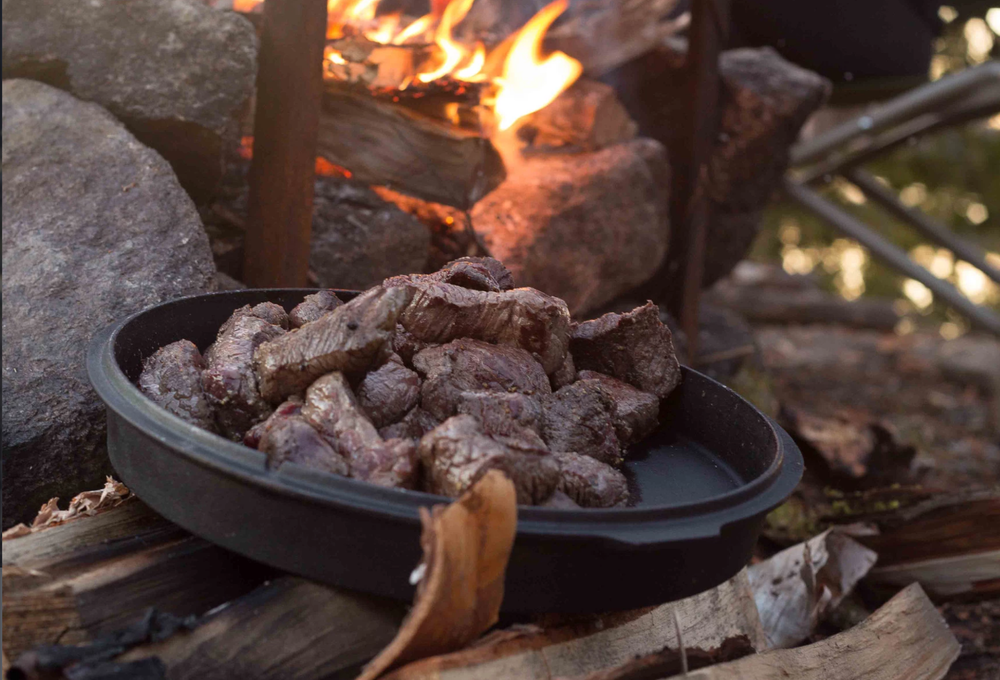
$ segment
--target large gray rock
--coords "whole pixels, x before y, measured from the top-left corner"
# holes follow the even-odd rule
[[[238,118],[252,95],[256,75],[257,37],[251,24],[237,13],[214,10],[198,0],[2,0],[2,78],[22,77],[39,80],[72,92],[78,98],[99,103],[122,120],[139,140],[160,152],[171,163],[183,186],[199,201],[209,197],[221,177],[223,145],[239,136]]]
[[[137,141],[117,120],[96,104],[82,102],[66,93],[34,81],[8,80],[2,86],[2,266],[2,369],[3,526],[29,519],[46,499],[100,486],[110,468],[105,453],[105,409],[88,383],[84,362],[88,341],[96,330],[154,303],[210,289],[214,272],[210,249],[194,205],[182,189],[166,160]]]
[[[669,234],[667,208],[670,169],[662,145],[650,139],[639,139],[596,152],[526,159],[500,186],[479,202],[472,211],[472,223],[485,241],[492,255],[504,262],[512,272],[517,285],[534,287],[565,300],[575,316],[598,308],[648,279],[658,268],[666,251]]]
[[[429,230],[422,223],[393,204],[384,200],[368,187],[357,183],[332,177],[319,177],[315,185],[310,266],[322,287],[366,289],[393,275],[422,272],[427,261],[430,238]]]

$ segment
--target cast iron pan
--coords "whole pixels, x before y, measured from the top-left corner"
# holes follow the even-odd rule
[[[273,471],[266,470],[264,454],[194,427],[152,404],[135,386],[144,359],[162,345],[187,338],[204,350],[235,308],[270,300],[291,310],[310,290],[277,289],[216,293],[175,300],[148,309],[96,334],[88,354],[89,377],[108,410],[108,451],[113,466],[128,487],[160,514],[201,537],[261,562],[326,583],[406,600],[414,595],[408,577],[420,558],[418,508],[448,500],[422,492],[391,490],[290,464]],[[786,433],[731,390],[686,367],[681,384],[663,404],[660,430],[631,451],[625,466],[636,500],[635,507],[609,510],[560,510],[520,507],[517,535],[507,572],[504,610],[510,612],[595,612],[635,608],[679,599],[715,587],[747,565],[766,513],[785,500],[800,479],[804,461]]]

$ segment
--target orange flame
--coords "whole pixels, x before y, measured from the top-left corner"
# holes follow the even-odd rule
[[[444,54],[444,61],[438,68],[430,72],[418,74],[418,78],[421,82],[428,83],[450,74],[460,63],[467,53],[463,47],[452,39],[452,28],[464,19],[475,0],[452,0],[446,7],[438,27],[435,32],[435,42]]]

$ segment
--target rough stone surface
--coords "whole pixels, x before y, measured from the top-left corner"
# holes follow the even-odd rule
[[[3,79],[21,77],[39,80],[72,92],[78,98],[99,103],[123,121],[141,142],[156,149],[170,162],[186,190],[198,201],[209,197],[221,177],[224,145],[238,138],[239,118],[252,94],[256,75],[257,39],[251,23],[236,13],[214,10],[198,0],[95,0],[88,2],[53,0],[2,0],[2,35]]]
[[[110,469],[105,452],[105,408],[90,387],[84,364],[88,341],[95,331],[142,308],[168,299],[210,290],[214,273],[210,249],[195,207],[162,157],[140,144],[118,121],[96,104],[81,102],[65,92],[28,80],[3,81],[2,165],[3,255],[2,368],[3,525],[26,520],[52,495],[67,499],[80,490],[99,488]]]
[[[574,315],[593,310],[647,280],[658,268],[666,251],[669,232],[666,212],[670,170],[661,144],[649,139],[640,139],[592,153],[533,158],[509,172],[507,180],[475,206],[471,213],[473,226],[482,235],[492,255],[509,267],[518,286],[534,287],[565,300]]]
[[[714,214],[708,225],[708,253],[705,265],[706,286],[726,275],[748,251],[759,226],[759,211],[768,203],[787,167],[789,149],[809,115],[823,104],[832,86],[824,77],[788,62],[770,48],[743,48],[722,52],[719,63],[721,80],[719,133],[710,158],[711,172],[708,193]],[[638,122],[640,134],[659,140],[671,151],[679,146],[687,128],[680,123],[687,114],[687,103],[683,95],[684,51],[675,44],[664,44],[608,74],[604,80],[614,86],[630,115]],[[676,226],[681,197],[676,196],[670,211]],[[677,262],[681,253],[669,253],[667,274],[676,271],[668,265]]]
[[[422,272],[426,264],[430,242],[430,234],[427,228],[415,218],[382,199],[366,186],[336,178],[318,178],[315,187],[313,228],[310,264],[317,277],[320,286],[328,287],[366,289],[393,275]]]

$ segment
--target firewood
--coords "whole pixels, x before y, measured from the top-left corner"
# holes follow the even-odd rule
[[[598,81],[584,79],[578,81],[546,107],[528,116],[518,132],[521,137],[529,137],[532,147],[570,147],[577,150],[594,151],[636,137],[637,126],[618,99],[612,87]]]
[[[355,178],[368,184],[385,185],[426,200],[467,209],[502,182],[506,175],[502,159],[490,140],[483,135],[422,115],[388,100],[333,83],[327,83],[320,120],[318,154],[330,161],[349,170]]]
[[[71,522],[3,542],[3,650],[10,659],[39,644],[71,644],[91,639],[96,635],[138,620],[149,606],[179,615],[198,614],[256,587],[269,573],[266,569],[197,538],[158,516],[136,499],[93,517],[82,517]]]
[[[680,639],[684,647],[717,648],[730,638],[746,635],[755,651],[766,649],[766,641],[745,571],[725,583],[704,593],[676,602],[648,608],[579,619],[569,624],[546,627],[524,627],[498,631],[468,649],[411,663],[384,677],[394,680],[485,680],[514,677],[525,680],[578,676],[623,664],[637,657],[661,651],[665,647],[678,649],[678,623]]]
[[[960,652],[960,645],[919,585],[913,584],[902,591],[858,626],[814,644],[794,649],[776,650],[705,668],[687,674],[687,680],[786,680],[791,677],[800,680],[935,680],[943,678]]]

